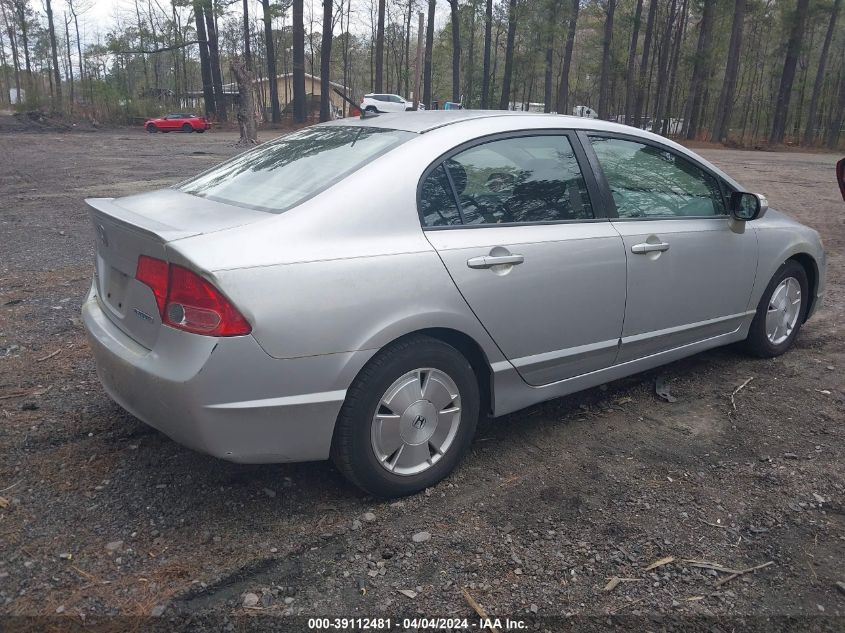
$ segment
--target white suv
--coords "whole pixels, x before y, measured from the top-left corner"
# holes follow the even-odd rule
[[[368,93],[361,100],[361,111],[380,112],[404,112],[413,108],[413,103],[404,99],[401,96],[393,94],[382,94]]]

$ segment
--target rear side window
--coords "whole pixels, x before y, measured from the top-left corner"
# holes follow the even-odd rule
[[[449,209],[457,199],[463,223],[469,225],[508,224],[554,222],[592,219],[594,215],[584,178],[569,139],[563,135],[539,135],[517,137],[487,142],[470,148],[447,159],[441,166],[448,174],[455,198],[448,204]],[[424,197],[431,179],[444,180],[437,169],[429,175],[421,190],[422,219],[425,226],[442,226],[442,223],[429,223],[438,220],[433,199],[427,201]]]
[[[424,226],[441,226],[460,225],[462,222],[444,166],[441,164],[427,177],[422,186],[420,196],[420,207]]]
[[[415,136],[412,132],[368,127],[329,126],[308,128],[293,133],[234,158],[177,187],[187,193],[234,205],[275,213],[281,213],[301,203],[340,181],[373,159],[386,153]]]
[[[659,147],[622,139],[593,136],[591,142],[608,183],[620,218],[663,218],[723,216],[726,212],[722,191],[716,178],[685,158]]]

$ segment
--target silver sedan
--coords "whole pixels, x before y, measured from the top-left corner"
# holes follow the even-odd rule
[[[825,255],[817,232],[767,207],[767,202],[694,153],[662,137],[613,123],[552,115],[455,111],[383,115],[310,127],[258,147],[173,188],[123,198],[88,200],[96,239],[96,271],[82,312],[103,387],[118,404],[145,422],[193,449],[236,462],[281,462],[331,459],[350,480],[373,495],[407,495],[436,483],[454,469],[471,442],[479,415],[497,416],[654,367],[717,346],[738,342],[758,357],[785,353],[824,295]]]

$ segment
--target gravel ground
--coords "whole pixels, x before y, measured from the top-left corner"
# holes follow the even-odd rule
[[[833,180],[834,155],[703,150],[704,155],[782,209],[821,231],[830,256],[827,304],[805,327],[794,350],[777,360],[752,360],[729,348],[714,350],[662,368],[483,423],[466,461],[452,477],[424,494],[391,503],[366,497],[345,482],[329,463],[255,466],[226,463],[185,449],[121,411],[100,388],[79,320],[79,307],[90,282],[93,244],[83,197],[118,196],[168,185],[236,153],[232,133],[150,135],[127,130],[82,133],[0,133],[0,414],[0,615],[22,627],[124,622],[112,631],[165,623],[163,631],[189,625],[224,631],[297,622],[293,630],[306,630],[305,619],[266,619],[266,615],[373,617],[436,616],[475,618],[472,601],[492,615],[520,620],[533,629],[558,631],[575,622],[599,628],[613,622],[673,622],[682,629],[731,630],[747,626],[842,630],[845,625],[845,400],[843,320],[845,313],[845,208]],[[669,404],[654,397],[654,380],[665,376],[679,401]],[[734,576],[718,566],[740,571],[765,564],[755,572]],[[41,625],[14,616],[51,616]]]

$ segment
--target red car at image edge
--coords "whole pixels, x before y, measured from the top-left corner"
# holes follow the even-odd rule
[[[161,132],[180,131],[189,133],[194,131],[200,133],[211,128],[211,125],[205,117],[187,113],[171,113],[159,118],[147,119],[144,124],[147,131],[151,133]]]

